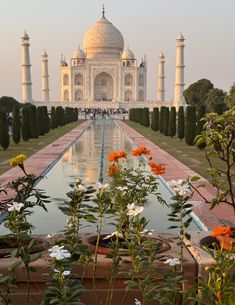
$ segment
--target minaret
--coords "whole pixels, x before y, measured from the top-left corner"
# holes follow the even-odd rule
[[[161,52],[158,57],[159,59],[158,67],[157,84],[157,101],[164,103],[165,101],[165,86],[164,82],[165,76],[164,68],[165,60],[164,54]]]
[[[43,101],[48,102],[49,100],[49,82],[48,65],[48,56],[45,50],[44,49],[44,53],[42,55],[42,97]]]
[[[28,102],[32,102],[32,89],[31,74],[30,69],[31,65],[30,62],[29,45],[30,47],[29,41],[29,37],[25,31],[22,37],[21,36],[22,41],[22,45],[21,43],[22,49],[22,102],[24,103]]]
[[[185,39],[181,32],[176,40],[176,57],[175,76],[175,82],[174,101],[174,105],[178,111],[178,107],[186,105],[185,104],[183,95],[184,87],[184,61],[184,41]]]

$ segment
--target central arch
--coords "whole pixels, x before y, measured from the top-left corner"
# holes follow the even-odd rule
[[[96,76],[94,82],[94,97],[95,101],[112,101],[113,97],[113,79],[111,75],[105,72],[102,72]]]

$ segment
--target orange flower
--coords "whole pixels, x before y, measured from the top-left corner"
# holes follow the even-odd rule
[[[113,176],[120,171],[119,170],[119,169],[116,165],[112,164],[114,165],[110,165],[108,171],[108,176],[112,177]]]
[[[149,162],[148,163],[149,167],[150,165],[151,171],[151,172],[157,175],[161,175],[165,173],[165,167],[164,167],[159,164],[155,163],[151,161]]]
[[[232,235],[232,232],[231,227],[227,226],[225,227],[218,227],[213,230],[212,235],[214,237],[216,237],[220,235],[224,235],[228,237]]]
[[[133,148],[132,155],[138,157],[142,155],[142,154],[147,155],[151,154],[150,153],[149,149],[148,151],[147,148],[144,146],[140,146],[142,147],[136,147],[138,148],[134,149]]]
[[[221,301],[222,299],[222,292],[220,291],[218,291],[217,296],[218,300]]]
[[[109,162],[119,162],[120,157],[121,158],[125,158],[127,157],[127,153],[124,151],[120,151],[118,152],[114,152],[110,153],[108,158]]]

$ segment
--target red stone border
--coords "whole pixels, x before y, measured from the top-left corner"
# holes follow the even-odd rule
[[[131,140],[136,146],[145,146],[150,149],[153,161],[161,164],[165,166],[166,172],[162,177],[167,181],[174,179],[185,179],[189,177],[196,176],[201,177],[200,181],[205,184],[205,188],[200,188],[201,194],[208,200],[212,199],[215,191],[207,180],[168,153],[140,134],[135,130],[124,123],[123,121],[117,120],[116,123],[121,129]],[[201,196],[195,194],[193,201],[194,206],[193,209],[194,213],[209,230],[213,230],[216,226],[221,225],[227,225],[229,224],[235,226],[235,217],[234,212],[232,208],[226,204],[221,204],[212,210],[209,209],[210,205],[204,202]]]

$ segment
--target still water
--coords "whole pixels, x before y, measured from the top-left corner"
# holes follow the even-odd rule
[[[66,194],[70,189],[69,184],[73,182],[75,179],[80,178],[85,184],[94,185],[99,181],[108,182],[109,179],[107,175],[108,167],[107,158],[110,152],[115,151],[124,150],[131,155],[133,147],[132,143],[115,124],[115,121],[111,119],[103,119],[101,120],[95,120],[92,124],[65,153],[63,156],[46,175],[46,177],[38,183],[37,187],[46,191],[46,193],[51,199],[51,203],[47,204],[48,213],[43,211],[42,209],[36,208],[35,213],[31,216],[30,220],[35,227],[35,233],[40,234],[48,234],[62,230],[67,218],[60,210],[59,207],[66,199]],[[149,220],[148,228],[158,232],[169,232],[168,228],[171,224],[167,220],[168,208],[164,207],[157,202],[156,198],[152,196],[149,199],[145,207],[143,214]],[[164,199],[169,203],[172,195],[165,185],[160,182],[159,189]],[[96,227],[85,227],[82,231],[94,232]],[[127,159],[127,167],[133,166],[133,158]],[[190,230],[198,230],[197,224],[192,223]],[[114,231],[108,225],[103,231]]]

